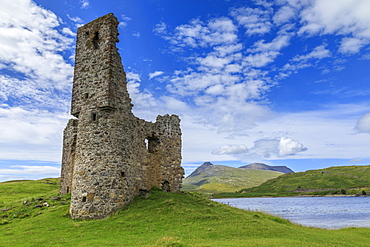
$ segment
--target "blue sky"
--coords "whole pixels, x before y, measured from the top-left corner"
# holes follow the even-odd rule
[[[73,72],[75,37],[78,27],[108,13],[114,13],[120,22],[118,47],[128,79],[128,89],[134,104],[134,115],[152,122],[156,116],[168,113],[180,115],[183,134],[183,165],[187,174],[206,161],[238,167],[247,163],[262,162],[271,165],[286,165],[295,171],[302,171],[340,165],[368,165],[370,160],[369,146],[370,120],[370,14],[370,2],[366,0],[285,0],[265,1],[189,0],[185,1],[163,0],[118,1],[108,0],[64,0],[60,1],[38,0],[3,0],[0,4],[0,181],[16,179],[33,179],[59,176],[62,144],[62,132],[70,116],[69,112]]]

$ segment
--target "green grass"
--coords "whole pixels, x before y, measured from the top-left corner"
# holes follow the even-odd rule
[[[276,178],[269,180],[257,187],[244,189],[236,193],[224,193],[216,195],[218,197],[249,197],[272,196],[286,196],[309,195],[323,196],[328,195],[341,195],[370,194],[370,166],[343,166],[341,167],[333,167],[317,170],[312,170],[304,172],[285,174]]]
[[[8,202],[12,202],[16,200],[20,200],[23,198],[29,198],[30,195],[35,195],[60,189],[59,188],[59,179],[43,179],[38,181],[28,180],[12,181],[4,182],[0,183],[0,199],[1,197],[0,203]],[[1,208],[1,203],[0,206]]]
[[[44,183],[44,189],[40,188],[40,184],[29,181],[22,184],[29,187],[29,198],[14,195],[15,201],[0,199],[6,207],[14,206],[27,208],[31,214],[20,218],[1,218],[2,222],[9,222],[0,226],[0,246],[161,246],[311,246],[370,246],[370,229],[364,228],[351,228],[339,230],[326,230],[311,228],[307,228],[293,224],[286,220],[273,216],[261,213],[244,211],[211,201],[198,194],[186,192],[175,194],[155,190],[144,196],[137,197],[128,207],[102,220],[71,220],[66,213],[69,206],[60,202],[69,198],[63,198],[49,207],[37,208],[27,205],[22,205],[24,200],[41,197],[45,200],[50,201],[50,196],[57,196],[57,190]],[[11,213],[13,209],[1,213],[2,216]],[[4,183],[0,183],[0,188],[4,188]],[[32,189],[34,185],[39,189]]]
[[[187,191],[192,191],[211,194],[213,193],[228,192],[234,192],[246,188],[257,186],[264,182],[268,180],[279,176],[283,174],[279,172],[266,170],[260,170],[248,169],[236,168],[218,165],[213,165],[199,175],[192,177],[187,177],[183,182],[183,186],[182,190]]]

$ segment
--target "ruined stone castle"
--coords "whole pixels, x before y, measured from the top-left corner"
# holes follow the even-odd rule
[[[150,189],[155,186],[169,192],[176,192],[180,190],[184,172],[181,166],[181,139],[180,118],[175,115],[158,116],[155,123],[145,121],[134,116],[132,112],[132,104],[127,89],[126,77],[116,45],[118,41],[118,31],[117,27],[119,23],[113,14],[108,14],[93,21],[79,28],[77,34],[75,65],[72,95],[71,114],[76,118],[70,119],[64,131],[61,181],[60,194],[71,193],[70,214],[72,218],[102,218],[130,203],[135,196]]]

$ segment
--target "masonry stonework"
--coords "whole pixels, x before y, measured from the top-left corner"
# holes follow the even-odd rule
[[[125,206],[138,194],[149,190],[155,186],[169,192],[176,192],[180,190],[184,172],[181,166],[181,139],[180,118],[175,115],[158,116],[155,123],[145,121],[134,116],[132,112],[132,105],[127,89],[126,77],[116,45],[118,41],[118,22],[112,13],[93,21],[79,28],[77,34],[75,66],[72,96],[71,114],[76,118],[69,121],[64,131],[61,182],[60,194],[71,193],[70,214],[72,218],[103,218],[116,210]]]

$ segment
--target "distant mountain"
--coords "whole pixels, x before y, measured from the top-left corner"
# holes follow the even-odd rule
[[[294,171],[289,168],[285,166],[271,166],[261,163],[255,163],[251,164],[239,167],[239,168],[248,169],[266,170],[276,171],[284,173],[293,173]]]
[[[182,190],[195,191],[207,193],[234,192],[244,188],[248,188],[257,186],[270,179],[275,178],[284,174],[276,171],[266,170],[248,169],[236,168],[220,165],[214,165],[209,162],[205,162],[186,178],[184,179],[183,183]]]
[[[203,172],[208,168],[211,166],[215,166],[210,162],[205,162],[200,166],[187,177],[187,178],[194,177],[198,176],[199,175]]]

